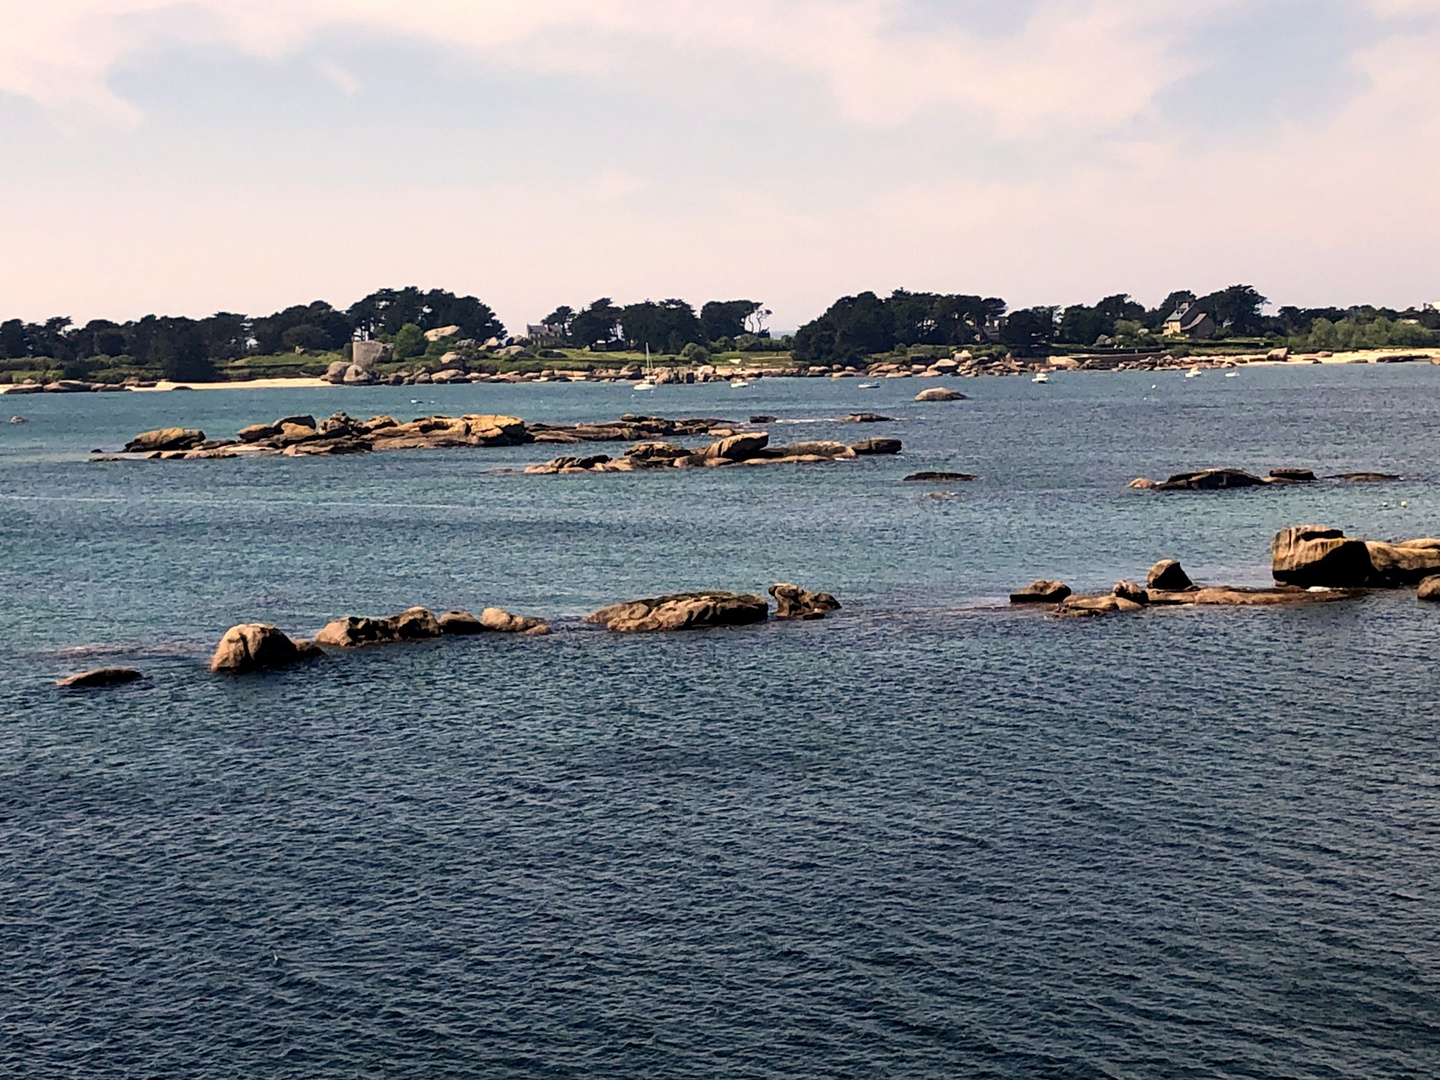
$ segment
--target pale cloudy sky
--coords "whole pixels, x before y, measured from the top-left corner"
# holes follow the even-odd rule
[[[1440,302],[1440,0],[419,0],[0,0],[0,317],[202,315],[221,309],[260,312],[319,297],[343,305],[380,285],[418,284],[480,294],[511,327],[602,294],[620,299],[746,297],[767,301],[779,327],[798,325],[842,293],[900,287],[1003,295],[1014,305],[1087,301],[1122,290],[1153,304],[1171,290],[1253,283],[1278,303]]]

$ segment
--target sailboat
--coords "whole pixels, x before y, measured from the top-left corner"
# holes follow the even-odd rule
[[[653,391],[658,386],[654,379],[654,370],[648,343],[646,343],[646,366],[644,378],[632,386],[635,391]]]

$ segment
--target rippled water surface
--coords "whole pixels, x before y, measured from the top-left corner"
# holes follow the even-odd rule
[[[1440,763],[1436,700],[1440,614],[1402,593],[1309,608],[1154,612],[1067,623],[997,604],[1013,586],[1046,575],[1098,590],[1169,555],[1203,580],[1262,584],[1276,528],[1319,521],[1378,539],[1440,534],[1436,368],[1402,366],[1177,375],[1058,375],[1047,387],[998,378],[961,383],[972,401],[924,406],[909,400],[926,383],[793,380],[635,392],[591,385],[7,397],[32,422],[0,427],[0,1075],[35,1077],[1428,1077],[1440,1074]],[[510,470],[548,455],[533,448],[226,462],[90,464],[85,458],[146,428],[183,422],[219,437],[255,420],[342,408],[354,415],[498,411],[546,421],[608,418],[636,409],[672,416],[776,414],[775,440],[899,435],[905,454],[826,466],[529,478]],[[384,614],[414,604],[475,609],[491,603],[553,619],[552,637],[453,639],[362,652],[267,676],[222,680],[204,669],[215,640],[233,622],[260,619],[306,634],[338,614]],[[825,622],[638,638],[610,637],[577,617],[613,600],[699,586],[760,591],[779,579],[836,592],[846,609]],[[1402,472],[1405,483],[1188,494],[1129,491],[1129,479],[1208,464]],[[142,667],[146,681],[103,693],[58,692],[55,677],[105,662]],[[900,478],[923,468],[978,472],[975,484],[917,490]],[[864,408],[896,419],[861,429],[832,419]]]

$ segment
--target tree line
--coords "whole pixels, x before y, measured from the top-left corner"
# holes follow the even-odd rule
[[[841,298],[789,338],[773,339],[765,324],[771,313],[759,300],[711,300],[696,308],[680,298],[620,305],[605,296],[579,308],[562,305],[528,331],[538,346],[593,350],[643,349],[696,359],[715,351],[791,351],[798,362],[814,364],[857,364],[869,356],[915,346],[1003,348],[1017,355],[1042,355],[1055,347],[1144,349],[1161,347],[1166,320],[1181,310],[1189,320],[1207,314],[1213,336],[1278,340],[1313,349],[1440,345],[1440,311],[1367,306],[1318,308],[1283,307],[1267,315],[1268,300],[1251,285],[1237,285],[1202,296],[1180,289],[1150,309],[1123,293],[1105,297],[1092,305],[1040,306],[1011,311],[1003,298],[897,290],[884,298],[871,291]],[[196,381],[218,378],[217,365],[248,357],[295,352],[340,352],[359,336],[391,341],[396,359],[416,358],[427,351],[426,331],[455,326],[455,338],[479,345],[506,342],[506,330],[490,307],[476,297],[412,287],[379,289],[342,310],[320,300],[259,317],[223,312],[201,319],[152,315],[122,323],[99,319],[80,325],[62,316],[37,324],[11,318],[0,323],[0,370],[58,366],[66,377],[82,378],[95,369],[131,366],[160,371],[167,378]]]

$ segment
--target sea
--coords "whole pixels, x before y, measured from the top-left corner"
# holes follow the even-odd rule
[[[1265,585],[1276,530],[1312,522],[1376,540],[1440,535],[1440,367],[1409,364],[1104,374],[953,381],[968,401],[916,403],[928,380],[780,379],[633,390],[622,384],[286,389],[6,397],[0,427],[0,1075],[29,1078],[1418,1078],[1440,1076],[1440,612],[1406,591],[1292,609],[1171,609],[1083,621],[1008,607],[1007,593],[1039,577],[1098,592],[1172,557],[1202,582]],[[92,463],[142,430],[178,424],[226,437],[245,424],[342,410],[356,417],[498,412],[546,422],[613,419],[626,412],[739,420],[766,414],[773,442],[895,435],[904,453],[828,464],[571,476],[525,476],[520,468],[560,452],[536,446],[257,460]],[[387,615],[416,604],[438,611],[494,606],[551,620],[552,636],[453,638],[361,650],[271,674],[212,676],[207,659],[229,625],[263,620],[301,637],[341,615]],[[826,620],[661,635],[611,635],[582,616],[613,601],[703,588],[757,592],[783,581],[836,594],[844,609]],[[1403,481],[1191,493],[1129,490],[1130,479],[1213,465],[1399,473]],[[143,681],[105,691],[61,691],[57,677],[110,664],[140,668]],[[904,483],[923,469],[975,473],[973,483]],[[863,426],[836,419],[861,410],[891,418]]]

